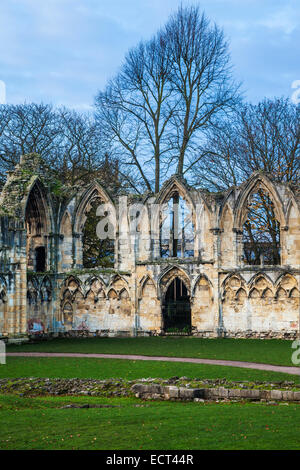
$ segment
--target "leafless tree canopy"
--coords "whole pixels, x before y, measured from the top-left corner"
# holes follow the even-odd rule
[[[82,114],[64,108],[54,109],[51,105],[30,103],[18,105],[0,105],[0,181],[5,180],[7,170],[12,170],[19,161],[21,155],[29,153],[38,153],[55,173],[63,183],[75,184],[81,181],[85,181],[98,171],[102,171],[103,165],[107,159],[108,150],[103,139],[101,130],[92,115]]]
[[[181,175],[193,165],[196,150],[203,132],[219,114],[228,111],[236,103],[238,95],[238,87],[233,83],[227,43],[221,30],[210,22],[196,7],[181,8],[172,16],[166,24],[151,40],[142,42],[136,47],[129,51],[119,72],[110,82],[105,90],[96,96],[97,117],[111,138],[114,150],[120,157],[124,172],[135,189],[144,188],[158,192],[162,179],[168,174],[176,172]]]
[[[209,128],[205,140],[198,149],[199,163],[193,166],[193,178],[196,183],[213,190],[222,190],[245,181],[254,171],[262,170],[269,173],[278,181],[283,181],[297,184],[300,180],[300,106],[293,105],[288,99],[278,98],[273,100],[265,99],[256,105],[244,103],[229,119]]]

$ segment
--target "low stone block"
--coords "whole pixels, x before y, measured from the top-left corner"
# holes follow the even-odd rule
[[[189,389],[181,387],[179,389],[179,394],[180,398],[184,399],[188,399],[191,400],[194,398],[194,391],[193,389]]]
[[[270,398],[274,400],[282,400],[282,391],[276,390],[271,390]]]
[[[143,384],[134,384],[131,388],[132,392],[140,394],[147,393],[148,391],[148,386]]]
[[[282,394],[282,399],[286,401],[293,401],[294,399],[294,392],[292,391],[283,391]]]
[[[223,387],[219,387],[221,388],[217,389],[218,393],[218,397],[221,398],[228,398],[229,393],[228,389],[227,389]]]
[[[260,399],[265,400],[269,400],[271,397],[271,390],[260,390]]]
[[[169,387],[165,387],[165,391],[166,395],[167,395],[171,398],[179,398],[179,388],[175,386],[167,386]]]
[[[219,397],[218,389],[214,388],[207,388],[209,389],[205,389],[205,394],[204,392],[205,398],[210,399],[215,399]]]
[[[249,394],[251,399],[257,400],[260,399],[260,390],[254,389],[250,390],[249,389]]]
[[[239,389],[228,389],[228,397],[231,398],[240,398],[241,396],[241,390]]]
[[[158,384],[152,384],[147,386],[148,388],[148,392],[152,394],[157,394],[161,395],[164,394],[164,387]]]
[[[298,392],[293,392],[294,396],[294,401],[300,401],[300,391]]]
[[[251,392],[253,391],[250,389],[243,389],[239,392],[241,392],[241,398],[249,399],[252,398]]]

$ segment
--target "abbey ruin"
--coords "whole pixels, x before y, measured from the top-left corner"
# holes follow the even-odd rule
[[[86,186],[68,189],[62,197],[38,155],[33,154],[22,157],[20,164],[9,175],[1,194],[0,211],[1,224],[0,313],[0,336],[5,337],[16,337],[24,335],[144,335],[180,332],[205,337],[295,338],[299,336],[300,320],[300,191],[298,187],[273,181],[271,177],[260,172],[255,173],[239,187],[233,187],[220,194],[190,187],[183,179],[173,176],[165,182],[158,194],[111,196],[98,180]],[[92,203],[96,200],[111,207],[115,224],[113,245],[113,265],[88,268],[83,263],[84,248],[83,231]],[[253,256],[250,242],[246,242],[243,234],[251,197],[258,191],[264,191],[272,202],[278,230],[277,252],[266,242],[261,243],[258,257]],[[179,204],[179,220],[188,220],[185,232],[174,225],[174,212],[166,231],[161,230],[164,222],[163,211],[171,213],[174,202]],[[132,225],[134,219],[139,222]]]

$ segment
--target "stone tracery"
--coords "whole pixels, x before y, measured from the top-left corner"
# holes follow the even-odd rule
[[[46,174],[39,169],[35,175],[24,170],[33,157],[25,156],[14,174],[10,176],[1,193],[1,244],[0,331],[1,335],[28,334],[118,334],[165,334],[164,309],[171,304],[179,303],[190,312],[189,333],[202,336],[277,337],[296,337],[299,331],[300,249],[300,198],[286,185],[273,182],[268,175],[257,173],[242,185],[217,195],[192,188],[175,176],[165,183],[159,194],[141,199],[145,205],[136,231],[132,233],[130,229],[131,218],[123,212],[119,212],[120,200],[109,196],[98,181],[78,191],[71,191],[68,199],[55,206]],[[255,259],[255,263],[244,263],[243,258],[243,231],[250,199],[261,188],[268,194],[280,229],[280,264],[275,262],[271,264]],[[116,222],[114,247],[115,261],[112,267],[96,266],[88,268],[83,266],[83,232],[89,210],[96,198],[110,205]],[[175,246],[172,236],[163,257],[159,247],[161,240],[152,237],[160,233],[161,219],[151,220],[151,201],[161,206],[171,200],[175,203],[181,199],[190,209],[190,222],[193,234],[193,247],[185,254],[183,223],[181,235]],[[23,194],[15,196],[12,191],[14,179],[22,178]]]

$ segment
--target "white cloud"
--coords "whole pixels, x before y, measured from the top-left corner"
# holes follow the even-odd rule
[[[268,16],[266,19],[260,20],[257,24],[268,28],[274,30],[279,30],[283,32],[288,35],[292,34],[299,27],[300,21],[300,13],[299,8],[297,9],[291,6],[292,5],[288,5]]]

